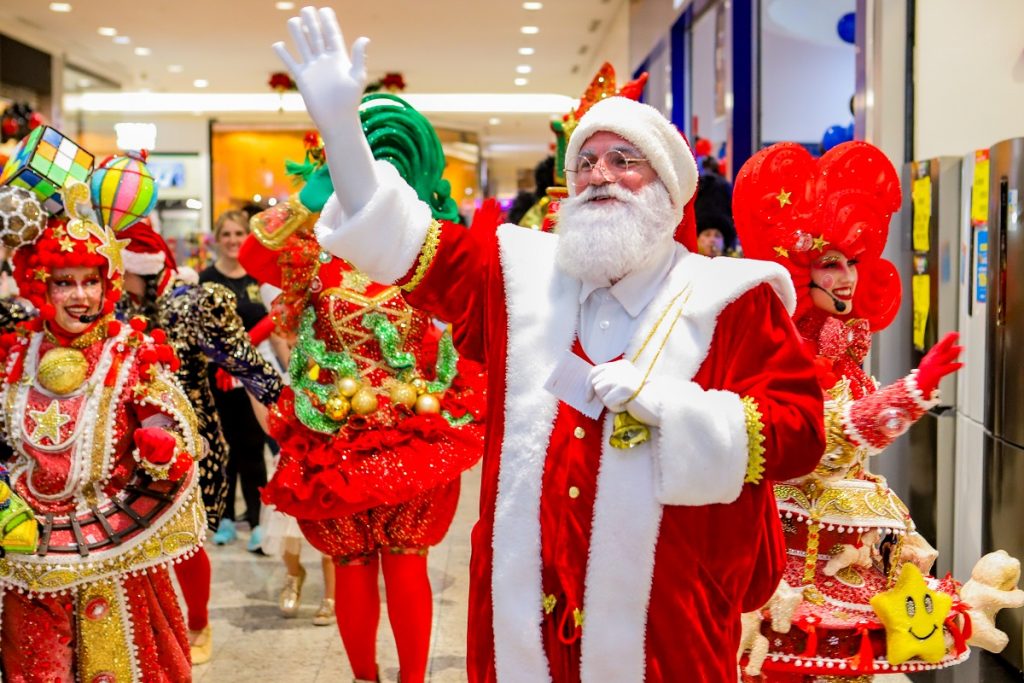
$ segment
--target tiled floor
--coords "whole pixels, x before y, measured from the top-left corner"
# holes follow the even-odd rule
[[[303,606],[298,619],[282,619],[277,610],[277,597],[286,572],[278,559],[247,553],[244,536],[228,547],[208,546],[213,565],[213,591],[210,610],[214,637],[214,656],[211,662],[194,668],[195,683],[246,683],[259,680],[280,683],[347,683],[352,677],[335,625],[317,628],[311,620],[322,596],[322,577],[316,562],[307,563],[307,582],[303,594]],[[429,569],[435,600],[433,639],[428,683],[461,683],[465,681],[466,602],[468,589],[469,533],[476,516],[479,473],[477,469],[464,475],[462,497],[456,519],[445,541],[430,552]],[[916,675],[911,679],[898,675],[876,677],[876,683],[983,683],[1000,683],[1023,680],[1010,674],[991,657],[973,657],[969,664],[936,674]],[[398,668],[386,612],[382,614],[378,649],[382,682],[396,682]]]

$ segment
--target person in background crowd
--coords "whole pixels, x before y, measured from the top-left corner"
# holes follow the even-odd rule
[[[235,485],[240,481],[246,508],[245,517],[252,531],[247,546],[252,553],[260,551],[261,531],[259,525],[261,505],[259,489],[267,484],[267,472],[264,451],[267,439],[245,389],[222,374],[213,373],[213,395],[228,446],[228,466],[227,471],[228,493],[223,516],[213,537],[215,543],[221,546],[236,539]],[[248,274],[238,260],[239,249],[249,232],[249,219],[245,213],[236,210],[224,212],[215,220],[214,235],[217,252],[217,261],[198,275],[200,283],[212,282],[222,285],[234,294],[237,312],[247,333],[268,316],[261,298],[257,281]]]

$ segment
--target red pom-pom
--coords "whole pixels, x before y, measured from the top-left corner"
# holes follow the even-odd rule
[[[155,329],[149,334],[155,343],[160,344],[164,344],[166,341],[166,333],[161,329]]]
[[[163,466],[170,462],[174,454],[177,444],[173,436],[163,429],[156,427],[144,427],[136,430],[133,437],[142,459],[147,462],[157,466]]]
[[[161,345],[156,347],[156,351],[158,360],[163,363],[168,364],[170,363],[174,356],[173,350],[167,345]]]
[[[150,346],[148,346],[140,350],[138,357],[139,360],[142,365],[151,365],[158,360],[157,350]]]
[[[108,337],[113,337],[118,335],[121,331],[122,327],[122,322],[115,320],[108,321],[107,332]]]
[[[129,322],[130,327],[134,330],[138,332],[144,332],[147,326],[146,319],[139,317],[133,317]]]
[[[172,481],[178,481],[187,475],[193,465],[193,461],[189,454],[184,452],[179,452],[168,473],[168,479]]]
[[[55,316],[55,309],[52,304],[44,303],[39,308],[39,316],[42,320],[49,321],[53,320]]]

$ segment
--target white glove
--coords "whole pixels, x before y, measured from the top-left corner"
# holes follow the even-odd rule
[[[274,43],[273,48],[294,78],[309,113],[324,140],[328,164],[337,197],[346,215],[353,216],[369,202],[378,185],[373,169],[373,158],[362,131],[358,111],[366,82],[365,51],[369,39],[361,36],[353,43],[350,57],[333,9],[305,7],[300,12],[301,16],[289,19],[288,26],[300,59],[295,61],[283,42]]]
[[[635,398],[629,400],[643,384],[643,373],[628,360],[619,360],[613,362],[596,365],[589,373],[589,378],[594,393],[609,410],[614,413],[628,412],[641,422],[650,426],[659,426],[661,421],[660,416],[660,404],[651,391],[641,391]]]

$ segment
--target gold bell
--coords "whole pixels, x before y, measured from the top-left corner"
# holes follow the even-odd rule
[[[645,442],[650,439],[650,431],[648,426],[638,420],[626,411],[615,415],[613,423],[613,431],[609,439],[610,446],[620,449],[630,449]]]

